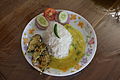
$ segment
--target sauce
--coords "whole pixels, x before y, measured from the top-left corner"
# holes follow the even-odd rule
[[[57,69],[64,71],[64,72],[73,67],[78,63],[79,63],[79,62],[84,55],[85,51],[85,46],[86,48],[84,38],[83,37],[80,31],[79,31],[71,26],[72,25],[66,24],[64,27],[71,33],[73,40],[70,47],[69,54],[67,57],[59,59],[54,57],[51,57],[51,64],[50,62],[49,67]]]

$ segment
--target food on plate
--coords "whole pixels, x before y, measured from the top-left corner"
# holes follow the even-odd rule
[[[46,51],[41,52],[43,53],[37,52],[33,53],[32,58],[33,56],[32,63],[33,65],[39,68],[42,72],[46,69],[49,68],[48,66],[50,62],[50,56],[48,52],[49,51],[44,50]],[[37,56],[36,57],[36,55],[37,55]]]
[[[49,20],[51,21],[56,19],[55,18],[57,13],[57,11],[55,9],[51,8],[47,8],[44,12],[44,16]]]
[[[69,23],[70,20],[69,15],[66,11],[57,11],[54,9],[53,8],[48,8],[44,11],[43,15],[41,14],[37,16],[35,22],[38,28],[43,30],[47,29],[48,26],[49,26],[49,23],[50,21],[56,21],[62,24],[66,24]],[[55,26],[55,28],[57,30],[57,26]],[[57,37],[59,37],[58,34]],[[57,32],[55,31],[55,32]],[[56,34],[56,33],[55,33]]]
[[[63,24],[68,23],[69,23],[70,18],[69,20],[69,14],[65,11],[60,11],[58,15],[58,21]]]
[[[60,45],[58,40],[58,44],[57,45],[53,44],[55,45],[50,46],[53,48],[57,46],[57,47],[56,49],[58,49],[60,48],[59,52],[57,54],[57,50],[56,51],[56,54],[51,57],[51,61],[49,65],[51,68],[60,69],[58,70],[66,71],[73,67],[77,64],[78,64],[82,57],[84,56],[85,50],[86,45],[83,37],[81,33],[76,29],[71,26],[72,25],[66,24],[64,27],[68,30],[71,35],[72,36],[72,41],[70,41],[71,38],[69,38],[69,40],[67,40],[66,44],[67,43],[68,44],[61,46],[63,45],[59,46],[58,45]],[[69,47],[68,53],[65,54],[65,51],[62,50],[64,50],[63,48],[67,49],[67,47]],[[63,39],[61,43],[62,44],[66,41],[66,40],[67,39]],[[69,41],[71,42],[69,46],[67,46],[65,46],[69,44]],[[67,37],[65,36],[65,38],[67,38],[68,39],[69,35],[68,37],[68,34]],[[52,38],[52,40],[55,40],[53,38]],[[52,43],[52,44],[55,42],[53,41]],[[49,41],[48,44],[50,43]],[[65,35],[66,35],[65,33],[64,36]],[[58,37],[57,39],[59,39]],[[55,50],[54,48],[53,51],[54,50]],[[60,52],[61,54],[59,54]],[[60,55],[60,57],[58,56]]]
[[[48,27],[49,23],[45,17],[41,15],[38,15],[36,18],[36,24],[39,29],[46,29]]]
[[[44,30],[46,31],[44,32],[42,37],[44,42],[48,45],[52,52],[52,55],[57,58],[63,58],[67,56],[68,55],[70,46],[72,42],[72,35],[70,33],[64,26],[57,22],[50,22],[50,26],[46,29],[48,30]],[[56,37],[56,35],[54,33],[54,26],[57,25],[57,33],[58,33],[60,38]]]
[[[44,30],[41,35],[37,34],[33,35],[28,45],[27,53],[32,53],[32,63],[35,67],[36,66],[42,71],[46,70],[48,67],[56,69],[63,71],[66,71],[78,64],[83,56],[84,56],[85,50],[86,45],[83,37],[80,31],[79,31],[73,27],[69,24],[66,23],[69,23],[69,14],[65,11],[61,11],[57,12],[55,9],[49,8],[44,11],[43,15],[41,14],[36,17],[36,23],[37,27]],[[57,15],[57,19],[56,17]]]
[[[45,43],[43,43],[41,36],[38,34],[37,34],[33,36],[30,41],[28,47],[27,51],[28,53],[32,53],[32,64],[35,66],[39,67],[40,70],[43,71],[48,68],[48,65],[50,61],[50,55],[48,51],[47,47]]]
[[[28,52],[34,52],[34,51],[36,47],[36,46],[40,46],[42,41],[42,39],[40,35],[37,34],[33,36],[30,41],[28,45],[29,45],[27,51]]]
[[[54,32],[57,37],[60,38],[58,34],[57,25],[56,23],[54,26]]]

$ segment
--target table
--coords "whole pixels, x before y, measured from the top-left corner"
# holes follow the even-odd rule
[[[116,21],[110,16],[100,7],[93,2],[94,0],[43,0],[0,0],[0,80],[120,80],[120,29],[120,23],[116,23]],[[83,16],[84,17],[91,23],[95,30],[97,35],[98,41],[98,45],[96,54],[94,58],[90,64],[83,70],[77,74],[65,77],[55,77],[43,74],[44,75],[39,75],[39,72],[34,69],[28,64],[23,55],[21,49],[21,44],[20,46],[22,32],[24,29],[26,25],[32,18],[40,13],[46,8],[47,8],[50,7],[58,9],[64,9],[73,11]],[[106,8],[111,8],[111,7],[116,5],[118,0],[112,0],[113,2]],[[99,1],[101,0],[97,0],[95,1]]]

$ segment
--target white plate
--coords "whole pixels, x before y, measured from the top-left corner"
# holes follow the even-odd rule
[[[94,56],[96,51],[97,45],[97,40],[95,32],[90,23],[84,18],[80,15],[71,11],[65,10],[57,10],[60,11],[64,11],[68,12],[68,13],[70,16],[70,23],[72,26],[80,31],[84,37],[84,39],[86,43],[86,47],[85,54],[82,58],[78,64],[79,65],[79,69],[75,69],[74,67],[69,69],[68,71],[64,72],[61,71],[56,69],[51,68],[44,71],[44,74],[46,74],[54,76],[66,76],[74,74],[82,70],[83,69],[90,63]],[[22,50],[25,57],[29,64],[35,68],[36,70],[40,71],[39,68],[36,67],[32,65],[31,58],[32,58],[31,55],[27,54],[26,52],[28,44],[29,41],[34,34],[41,34],[45,31],[44,30],[40,30],[36,27],[35,22],[35,18],[33,18],[27,25],[24,30],[22,35],[21,42]]]

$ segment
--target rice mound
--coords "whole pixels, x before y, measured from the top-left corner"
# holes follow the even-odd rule
[[[48,45],[51,50],[52,53],[50,54],[57,58],[63,58],[67,56],[68,56],[69,52],[69,49],[72,42],[72,35],[70,33],[64,26],[57,22],[50,22],[50,24],[46,31],[44,32],[42,37],[44,42]],[[57,32],[60,38],[57,37],[54,32],[54,25],[57,24]]]

